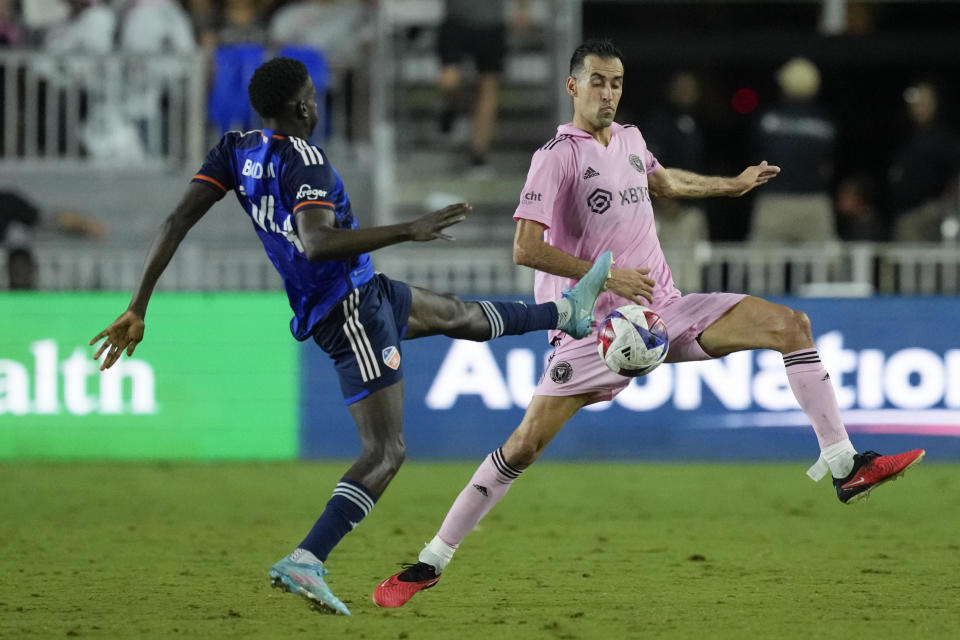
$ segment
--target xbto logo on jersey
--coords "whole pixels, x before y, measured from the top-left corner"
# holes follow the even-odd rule
[[[587,197],[587,204],[590,209],[590,211],[596,214],[602,214],[610,208],[613,195],[610,191],[601,188],[597,188]]]
[[[649,191],[648,187],[642,186],[630,187],[626,189],[618,191],[620,198],[620,204],[625,205],[633,203],[645,202],[650,200]]]

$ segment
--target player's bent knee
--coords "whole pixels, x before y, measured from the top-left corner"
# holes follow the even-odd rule
[[[792,334],[795,339],[804,340],[811,336],[811,323],[807,314],[801,311],[792,310]]]
[[[513,452],[513,454],[508,458],[507,462],[512,466],[519,469],[524,469],[534,463],[538,457],[540,452],[535,446],[522,446]]]
[[[401,466],[405,459],[405,444],[401,441],[393,442],[379,442],[366,444],[361,455],[361,460],[365,461],[369,466],[396,470]]]
[[[390,469],[396,470],[402,465],[405,460],[406,451],[405,450],[405,444],[401,441],[392,444],[385,448],[383,459],[383,465]]]
[[[786,353],[803,348],[809,344],[812,339],[810,320],[806,313],[791,309],[788,309],[779,317],[775,328],[776,340],[778,344],[778,348],[782,353]]]
[[[509,445],[504,452],[507,463],[516,468],[523,469],[533,464],[537,459],[543,450],[544,446],[540,440],[530,434],[524,436],[514,437],[510,439]]]

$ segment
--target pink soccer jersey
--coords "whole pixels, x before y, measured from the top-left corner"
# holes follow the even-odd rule
[[[578,258],[593,262],[605,251],[612,250],[616,268],[650,268],[649,276],[655,280],[654,299],[649,306],[654,309],[682,295],[675,287],[656,233],[647,176],[661,168],[636,126],[612,123],[610,144],[605,147],[586,132],[570,124],[559,125],[556,136],[535,153],[514,219],[528,219],[546,226],[545,241],[552,246]],[[563,290],[575,284],[571,279],[537,271],[535,275],[535,299],[539,303],[557,299]],[[595,317],[601,319],[617,307],[631,302],[610,292],[604,292],[597,302]],[[551,340],[560,332],[554,331],[550,335]]]

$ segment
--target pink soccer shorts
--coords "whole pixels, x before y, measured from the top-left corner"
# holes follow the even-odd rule
[[[549,358],[547,367],[535,390],[534,395],[553,396],[564,396],[591,394],[590,403],[609,401],[627,386],[631,379],[612,372],[599,356],[595,335],[576,341],[566,337]],[[697,337],[708,327],[744,298],[746,294],[722,293],[693,293],[674,298],[654,310],[660,315],[666,325],[670,343],[666,362],[684,362],[710,359],[697,342]]]

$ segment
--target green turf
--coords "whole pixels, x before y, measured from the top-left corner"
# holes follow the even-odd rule
[[[476,465],[408,463],[371,516],[336,549],[329,562],[331,588],[353,610],[353,618],[317,615],[297,598],[268,588],[267,568],[304,535],[346,465],[301,463],[225,464],[0,464],[4,514],[0,525],[0,637],[203,638],[483,638],[793,638],[881,636],[885,638],[948,638],[960,634],[960,495],[956,465],[924,464],[857,507],[840,505],[825,482],[815,486],[803,476],[803,465],[623,465],[542,463],[526,474],[466,542],[438,585],[397,610],[379,610],[370,600],[372,589],[434,534],[447,508]]]

